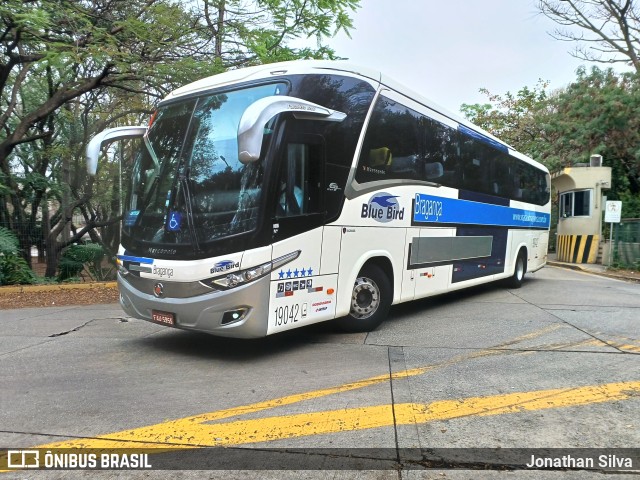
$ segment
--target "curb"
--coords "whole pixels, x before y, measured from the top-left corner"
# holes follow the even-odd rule
[[[577,264],[571,264],[560,262],[551,261],[547,261],[546,264],[550,266],[558,267],[563,268],[574,270],[583,271],[594,273],[597,273],[584,268]]]
[[[114,282],[98,282],[78,284],[45,285],[32,285],[8,286],[0,287],[0,295],[7,294],[13,294],[43,292],[50,292],[68,290],[84,290],[107,289],[117,289],[117,282],[113,281]]]
[[[640,279],[634,277],[630,277],[623,275],[612,273],[605,271],[599,271],[583,267],[578,264],[572,264],[560,262],[547,261],[547,265],[555,267],[563,268],[573,270],[614,279],[635,283],[639,283]]]

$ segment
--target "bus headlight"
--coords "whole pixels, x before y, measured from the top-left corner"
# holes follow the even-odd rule
[[[224,278],[213,281],[217,285],[229,288],[235,288],[238,284],[243,282],[243,277],[239,275],[235,274],[229,274]]]
[[[236,272],[231,273],[224,276],[205,279],[200,282],[209,287],[227,289],[234,288],[254,281],[267,275],[273,270],[278,268],[298,258],[302,251],[298,250],[277,258],[271,262]]]

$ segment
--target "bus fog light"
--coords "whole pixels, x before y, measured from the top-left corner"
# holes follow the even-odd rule
[[[246,316],[248,309],[246,308],[241,308],[239,309],[231,310],[224,313],[222,318],[221,325],[225,325],[231,323],[237,322],[243,320]]]

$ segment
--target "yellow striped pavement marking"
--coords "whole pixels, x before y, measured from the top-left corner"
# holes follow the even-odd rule
[[[640,382],[636,381],[515,393],[460,399],[436,401],[428,404],[403,403],[342,409],[220,422],[225,419],[251,414],[304,401],[367,387],[397,379],[408,378],[467,360],[493,355],[505,354],[504,348],[536,338],[561,328],[562,324],[553,324],[540,330],[532,332],[489,349],[470,352],[440,363],[395,373],[376,376],[334,387],[296,394],[247,405],[235,407],[99,436],[94,438],[73,439],[41,445],[33,448],[51,449],[68,448],[114,449],[121,448],[152,448],[157,452],[198,447],[239,445],[310,436],[428,422],[475,416],[487,416],[568,407],[623,400],[640,393]]]
[[[160,451],[189,448],[239,445],[343,432],[349,432],[369,429],[438,421],[475,416],[491,416],[569,407],[624,400],[640,394],[640,380],[600,385],[552,389],[459,399],[437,401],[427,404],[406,403],[372,406],[232,421],[224,423],[206,423],[190,417],[110,434],[94,438],[86,438],[52,443],[35,447],[43,449],[76,448],[106,449],[123,448],[154,448]],[[210,416],[215,417],[217,412],[213,412]]]

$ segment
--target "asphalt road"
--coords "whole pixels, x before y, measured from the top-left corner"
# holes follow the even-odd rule
[[[509,290],[495,284],[393,307],[388,321],[370,334],[340,334],[328,323],[255,341],[236,341],[179,331],[126,317],[117,305],[7,310],[0,312],[0,448],[90,448],[93,453],[115,448],[141,448],[154,468],[175,468],[171,478],[234,478],[238,475],[206,468],[269,469],[243,475],[258,478],[300,478],[300,472],[279,469],[307,469],[306,478],[346,478],[603,478],[597,459],[593,472],[553,470],[481,471],[481,462],[522,466],[523,449],[590,449],[587,454],[623,454],[640,443],[640,285],[552,267],[527,276],[522,289]],[[92,472],[99,478],[166,478],[167,471]],[[26,472],[0,474],[0,478],[63,478],[87,472]],[[423,470],[426,460],[442,458],[457,469]],[[498,459],[499,450],[518,458]],[[637,458],[632,466],[640,471]]]

